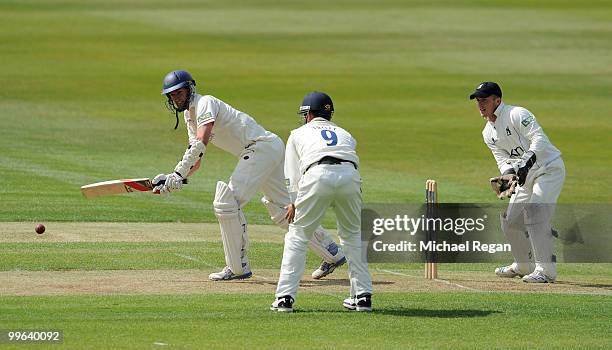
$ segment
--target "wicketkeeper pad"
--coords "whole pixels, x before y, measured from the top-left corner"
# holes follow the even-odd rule
[[[534,253],[535,262],[540,265],[545,269],[545,273],[550,276],[556,276],[556,265],[555,267],[556,258],[554,255],[554,238],[552,234],[552,229],[550,221],[552,215],[554,211],[554,204],[536,203],[531,203],[527,205],[525,219],[525,224],[530,236]]]
[[[532,268],[531,266],[534,262],[531,243],[525,226],[523,223],[522,218],[516,219],[510,222],[508,221],[504,212],[500,214],[500,218],[501,228],[511,246],[514,258],[520,273],[525,274],[531,272]]]

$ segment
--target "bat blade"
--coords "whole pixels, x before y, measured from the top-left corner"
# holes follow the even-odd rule
[[[99,182],[82,186],[81,189],[82,194],[87,198],[94,198],[99,196],[103,196],[136,192],[144,192],[151,191],[154,187],[152,184],[151,179],[147,178],[141,178],[137,179],[128,179],[114,180]]]

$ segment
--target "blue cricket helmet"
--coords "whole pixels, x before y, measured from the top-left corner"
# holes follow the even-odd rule
[[[166,75],[163,81],[162,94],[166,94],[184,87],[187,87],[191,85],[195,86],[197,84],[189,72],[182,70],[178,70],[170,72]]]
[[[167,99],[165,103],[166,107],[175,114],[176,123],[174,129],[177,129],[179,121],[177,113],[185,111],[188,107],[189,103],[193,101],[196,91],[195,87],[196,83],[191,74],[183,70],[176,70],[167,74],[164,79],[161,94],[167,96]],[[188,88],[188,99],[183,105],[179,106],[175,105],[169,93],[182,88]]]
[[[319,117],[322,117],[329,120],[332,116],[334,111],[333,103],[331,97],[325,93],[316,91],[313,91],[305,96],[298,112],[298,114],[305,116],[309,111]]]

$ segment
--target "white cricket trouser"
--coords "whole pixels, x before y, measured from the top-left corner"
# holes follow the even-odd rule
[[[230,178],[228,185],[232,191],[241,209],[245,205],[261,190],[270,201],[286,205],[291,201],[286,187],[284,171],[284,143],[278,136],[272,140],[258,141],[244,150],[240,155],[238,163]]]
[[[338,231],[340,242],[348,263],[351,291],[351,296],[359,295],[365,293],[372,293],[372,283],[366,260],[362,257],[361,226],[361,212],[362,200],[360,187],[361,181],[359,173],[350,162],[334,165],[321,164],[311,167],[302,177],[298,185],[299,188],[295,205],[296,211],[294,223],[289,225],[289,230],[285,237],[284,248],[280,275],[276,293],[277,297],[289,295],[295,298],[300,280],[304,272],[307,247],[309,241],[315,230],[320,224],[326,210],[332,205],[336,214]]]
[[[284,159],[285,145],[278,136],[271,140],[258,141],[246,148],[239,156],[238,163],[230,178],[228,185],[241,209],[261,190],[268,201],[272,202],[281,207],[287,206],[291,201],[285,180],[284,167]],[[333,257],[327,251],[329,243],[334,241],[323,228],[319,226],[320,240],[313,239],[311,245],[315,252],[327,262],[334,262],[344,257],[340,252]],[[243,264],[247,263],[248,237],[243,233],[242,254]]]
[[[531,248],[536,269],[552,277],[556,277],[556,268],[554,262],[554,240],[552,234],[551,220],[554,214],[556,203],[560,194],[565,178],[565,167],[562,159],[558,158],[546,166],[529,173],[524,186],[517,187],[516,193],[511,198],[506,213],[506,217],[515,234],[511,241],[515,242],[512,246],[517,264],[523,264],[525,261],[518,261],[517,256],[527,256],[523,250]],[[523,233],[528,231],[528,237]]]

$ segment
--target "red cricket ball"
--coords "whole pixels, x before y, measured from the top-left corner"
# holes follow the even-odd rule
[[[43,234],[45,231],[45,226],[42,224],[38,224],[35,229],[35,231],[39,234]]]

